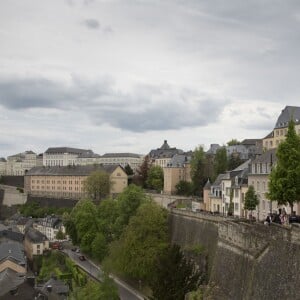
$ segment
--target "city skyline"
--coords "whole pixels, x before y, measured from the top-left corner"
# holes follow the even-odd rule
[[[50,147],[65,146],[88,149],[100,154],[108,152],[129,152],[145,154],[154,148],[160,147],[164,140],[168,140],[169,145],[187,151],[204,143],[206,150],[211,143],[224,144],[231,139],[263,138],[272,130],[281,111],[287,105],[298,106],[300,87],[297,81],[300,72],[299,68],[300,4],[295,1],[253,1],[245,3],[235,0],[225,1],[163,1],[110,1],[76,0],[42,2],[31,0],[3,0],[0,5],[0,108],[1,158],[30,149],[40,154]]]

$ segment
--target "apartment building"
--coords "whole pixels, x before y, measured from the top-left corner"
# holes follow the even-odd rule
[[[52,167],[37,167],[32,169],[25,175],[24,186],[26,193],[36,196],[60,198],[66,198],[79,199],[85,196],[86,194],[84,190],[84,182],[91,173],[95,171],[103,171],[108,173],[112,182],[110,194],[113,195],[121,193],[128,185],[128,177],[123,168],[119,166],[109,166],[95,165],[77,166],[68,166],[62,167],[58,166]]]
[[[0,158],[0,176],[2,175],[6,175],[6,166],[7,162],[5,158]]]
[[[59,231],[61,231],[65,235],[66,231],[61,219],[56,216],[51,215],[53,216],[47,216],[38,220],[37,222],[33,223],[33,228],[45,235],[50,242],[55,241],[57,240],[56,236]]]
[[[49,241],[46,236],[37,230],[33,228],[28,228],[26,232],[25,231],[24,245],[25,251],[28,258],[28,259],[32,260],[34,256],[38,255],[42,255],[45,251],[49,250]]]

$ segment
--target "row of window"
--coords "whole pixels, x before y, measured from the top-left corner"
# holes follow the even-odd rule
[[[50,189],[50,186],[46,186],[46,190],[67,190],[72,191],[74,189],[71,186],[67,188],[68,187],[62,186],[64,187],[56,186],[58,187],[53,186],[52,185]],[[36,186],[32,185],[32,190],[45,190],[45,186]],[[76,191],[80,191],[82,190],[81,187],[74,187],[75,192]]]
[[[69,184],[73,184],[73,181],[72,180],[66,181],[68,180],[62,180],[64,181],[59,180],[55,181],[56,180],[52,180],[51,183],[54,184],[67,184],[68,181]],[[45,184],[50,184],[50,180],[34,180],[34,179],[30,182],[33,184],[37,183],[38,184],[42,184],[47,183]],[[74,183],[78,185],[83,183],[81,181],[75,180]],[[116,176],[121,176],[119,175],[118,175]]]

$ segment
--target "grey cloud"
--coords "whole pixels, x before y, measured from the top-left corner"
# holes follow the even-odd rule
[[[95,19],[86,19],[85,21],[84,19],[84,23],[88,28],[93,29],[98,29],[100,27],[100,23]]]
[[[124,93],[115,89],[112,80],[104,79],[94,82],[73,77],[72,82],[68,85],[43,79],[38,79],[0,80],[0,105],[11,110],[25,110],[29,108],[51,108],[55,107],[62,110],[69,110],[78,111],[89,116],[93,123],[100,125],[107,123],[113,127],[123,129],[134,132],[156,131],[160,130],[179,129],[185,127],[193,127],[204,126],[210,123],[216,122],[225,105],[224,101],[186,89],[176,89],[170,86],[138,86],[130,93]]]

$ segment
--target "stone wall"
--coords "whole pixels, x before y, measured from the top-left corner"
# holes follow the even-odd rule
[[[300,283],[300,227],[296,225],[285,227],[274,224],[267,226],[257,222],[253,224],[237,220],[188,212],[173,210],[170,217],[171,223],[171,236],[172,242],[177,243],[183,247],[193,244],[202,244],[207,250],[209,258],[209,292],[205,299],[241,299],[252,300],[284,298],[282,299],[300,299],[300,293],[299,289]]]

